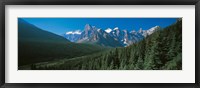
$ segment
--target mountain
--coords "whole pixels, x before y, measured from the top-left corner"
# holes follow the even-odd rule
[[[140,40],[144,38],[143,36],[139,36],[141,35],[137,33],[132,33],[126,30],[122,30],[117,27],[115,27],[110,33],[109,31],[109,35],[110,35],[121,44],[124,46],[128,46],[139,41]]]
[[[130,32],[126,30],[122,30],[118,28],[120,27],[115,27],[114,29],[108,28],[105,30],[100,29],[95,27],[88,24],[86,24],[83,32],[81,32],[79,31],[78,33],[74,32],[68,32],[64,35],[62,36],[64,37],[72,42],[82,43],[86,43],[97,44],[102,46],[115,47],[123,47],[128,46],[134,43],[138,42],[147,36],[150,35],[155,32],[155,31],[160,29],[160,27],[158,26],[153,27],[147,30],[143,30],[141,29],[138,31],[133,30]]]
[[[47,31],[45,31],[29,23],[22,19],[18,19],[18,64],[19,66],[33,64],[33,63],[49,61],[60,59],[67,58],[77,57],[85,55],[90,54],[97,52],[99,52],[105,49],[104,47],[96,46],[98,45],[84,44],[79,44],[73,43],[66,39],[61,36],[55,34]]]
[[[122,45],[107,33],[103,30],[95,27],[96,26],[92,26],[88,24],[86,24],[84,30],[81,34],[77,42],[80,43],[86,43],[95,44],[108,47],[122,47]]]
[[[104,30],[110,35],[121,44],[124,46],[128,46],[134,43],[136,43],[143,39],[144,38],[148,35],[150,35],[155,32],[155,31],[160,29],[160,27],[158,26],[154,26],[156,27],[153,27],[147,30],[143,30],[141,29],[137,32],[134,30],[133,29],[130,33],[128,30],[122,30],[117,27],[116,27],[113,29],[107,28],[109,29]]]
[[[74,31],[66,32],[66,33],[62,35],[64,37],[72,42],[76,42],[79,38],[81,34],[80,30],[78,30]]]
[[[158,30],[161,29],[159,26],[154,26],[156,27],[153,27],[147,30],[142,30],[142,28],[139,29],[141,30],[137,31],[145,37],[152,34],[153,33]]]

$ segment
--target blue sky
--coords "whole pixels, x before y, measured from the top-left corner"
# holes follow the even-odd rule
[[[89,24],[98,28],[100,28],[104,30],[108,28],[110,28],[112,29],[116,27],[119,27],[119,29],[124,30],[124,29],[129,30],[129,31],[134,30],[138,31],[141,27],[144,30],[150,29],[150,28],[155,26],[159,26],[162,28],[163,28],[172,24],[176,22],[176,18],[22,18],[26,21],[42,29],[47,31],[52,32],[59,35],[62,34],[63,34],[69,31],[82,30],[80,31],[84,30],[84,26],[87,24]]]

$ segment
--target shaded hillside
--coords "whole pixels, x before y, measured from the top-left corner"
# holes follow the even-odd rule
[[[116,48],[112,50],[109,50],[105,52],[101,53],[97,53],[95,54],[82,57],[78,57],[60,61],[56,61],[47,63],[40,63],[33,65],[32,65],[31,69],[41,69],[49,70],[56,69],[77,70],[75,69],[84,70],[115,70],[119,69],[124,70],[178,70],[182,69],[182,21],[177,21],[176,23],[161,30],[155,32],[151,35],[146,37],[146,38],[139,42],[128,47],[124,48]]]
[[[33,25],[28,23],[22,19],[18,19],[18,64],[19,66],[46,61],[48,61],[65,58],[70,58],[85,55],[101,51],[101,50],[106,49],[99,46],[92,45],[88,44],[77,44],[69,42],[70,41],[66,39],[61,36],[45,31],[40,29]]]

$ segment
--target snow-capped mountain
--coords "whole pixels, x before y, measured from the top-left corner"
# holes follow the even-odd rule
[[[77,42],[78,43],[88,43],[97,44],[102,46],[117,47],[122,47],[122,46],[119,42],[115,40],[107,33],[105,31],[95,27],[96,26],[91,26],[88,24],[86,24],[84,30],[81,34]]]
[[[79,30],[75,30],[77,31],[72,31],[66,32],[66,33],[62,35],[64,37],[72,42],[76,42],[79,38],[81,34],[81,31]]]
[[[160,27],[158,26],[153,27],[147,30],[143,30],[141,27],[138,31],[133,30],[129,32],[128,30],[122,30],[118,27],[112,28],[114,29],[108,28],[104,30],[100,28],[95,27],[88,24],[86,24],[83,31],[82,32],[78,31],[74,31],[66,32],[65,36],[64,34],[63,36],[72,42],[83,43],[88,43],[97,44],[102,46],[117,47],[123,47],[128,46],[141,40],[147,36],[148,35],[150,35],[155,32],[155,31],[160,29]]]
[[[111,35],[116,41],[121,42],[119,43],[123,45],[123,46],[127,44],[128,44],[129,40],[128,42],[129,37],[130,37],[128,32],[126,31],[128,30],[122,30],[117,27],[116,27],[108,34]]]
[[[111,28],[107,28],[105,31],[105,32],[109,33],[113,30]]]
[[[142,30],[142,28],[139,29],[141,30],[137,31],[142,34],[142,35],[146,37],[148,35],[150,35],[155,32],[155,31],[160,29],[160,27],[158,26],[154,26],[156,27],[153,27],[147,30]]]
[[[160,29],[160,27],[158,26],[154,26],[156,27],[153,27],[148,30],[147,29],[147,34],[150,35],[156,31]]]
[[[138,33],[135,31],[134,30],[130,32],[127,30],[122,30],[117,27],[115,27],[109,34],[116,40],[120,42],[120,44],[124,45],[122,46],[127,46],[137,42],[144,38],[144,36],[143,36],[139,33]]]

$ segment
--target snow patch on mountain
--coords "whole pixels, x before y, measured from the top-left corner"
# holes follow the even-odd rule
[[[158,26],[154,26],[156,27],[153,27],[147,30],[142,30],[142,28],[139,29],[141,30],[137,31],[145,37],[148,35],[150,35],[156,31],[160,29],[160,27]]]
[[[120,28],[116,27],[112,30],[118,30]]]
[[[105,31],[105,32],[109,33],[113,30],[111,28],[107,28]]]
[[[157,30],[161,28],[158,26],[154,26],[156,27],[153,27],[148,30],[147,31],[148,36],[149,35],[153,33]]]
[[[71,31],[65,33],[67,34],[81,34],[81,31],[79,30],[74,30],[76,31]]]
[[[101,29],[97,29],[98,32],[102,30]]]

